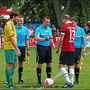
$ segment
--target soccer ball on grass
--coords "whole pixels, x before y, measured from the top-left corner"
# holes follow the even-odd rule
[[[53,79],[49,78],[48,77],[45,81],[45,85],[48,86],[52,86],[54,83]]]

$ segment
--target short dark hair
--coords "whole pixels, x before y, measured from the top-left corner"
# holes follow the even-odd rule
[[[73,21],[77,22],[77,18],[76,17],[72,17],[71,16],[70,21]]]
[[[70,20],[70,16],[68,14],[64,14],[63,18],[67,19],[65,20]]]
[[[49,16],[44,16],[43,20],[47,19],[51,19],[50,18]]]
[[[14,18],[13,17],[14,15],[15,17],[20,15],[20,13],[18,11],[14,10],[13,9],[10,13],[10,19]]]

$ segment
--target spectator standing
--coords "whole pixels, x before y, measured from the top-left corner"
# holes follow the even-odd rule
[[[33,36],[34,30],[33,32],[33,28],[32,26],[29,30],[29,36]]]
[[[52,32],[53,36],[56,36],[56,29],[54,25],[52,25]]]
[[[89,30],[89,26],[88,28],[87,24],[84,24],[84,29],[86,34],[88,34]]]
[[[56,31],[56,36],[60,36],[60,32],[58,28]]]

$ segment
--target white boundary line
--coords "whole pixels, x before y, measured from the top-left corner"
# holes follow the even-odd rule
[[[62,75],[61,71],[60,73],[59,73],[55,76],[52,78],[54,80],[58,78],[58,77]],[[68,69],[67,66],[66,69]]]
[[[90,52],[86,54],[86,56],[90,54]]]
[[[90,52],[86,54],[86,56],[90,54]],[[81,55],[81,60],[83,58]]]
[[[58,78],[58,77],[62,75],[61,71],[60,73],[59,73],[55,76],[52,78],[54,80]],[[90,54],[90,52],[86,54],[86,56]],[[81,56],[81,58],[82,58],[82,57]],[[67,70],[67,67],[66,68]]]

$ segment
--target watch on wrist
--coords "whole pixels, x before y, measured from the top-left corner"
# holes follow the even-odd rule
[[[44,39],[47,40],[48,40],[48,38]]]

